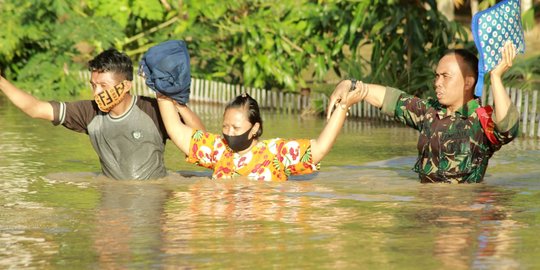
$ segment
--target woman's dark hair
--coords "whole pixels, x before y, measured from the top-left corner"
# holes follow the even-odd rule
[[[259,107],[257,101],[250,96],[246,93],[243,93],[235,98],[226,105],[225,111],[232,108],[242,108],[246,110],[248,117],[249,122],[253,125],[258,122],[260,126],[254,138],[259,138],[263,132],[263,122],[260,113]]]
[[[119,52],[115,49],[109,49],[104,51],[88,62],[88,66],[89,71],[102,73],[107,72],[111,72],[121,76],[126,80],[133,81],[133,67],[131,59],[124,53]]]

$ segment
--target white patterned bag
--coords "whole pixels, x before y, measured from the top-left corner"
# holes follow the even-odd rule
[[[521,21],[520,0],[504,0],[492,7],[477,13],[473,16],[472,23],[472,31],[474,40],[479,54],[478,75],[478,80],[475,91],[475,96],[481,97],[483,88],[484,75],[495,67],[503,57],[500,52],[507,41],[511,41],[516,47],[518,53],[524,53],[525,49],[524,35]]]

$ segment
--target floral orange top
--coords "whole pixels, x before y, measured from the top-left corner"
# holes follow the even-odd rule
[[[265,181],[286,181],[289,175],[306,174],[311,173],[318,170],[318,164],[312,164],[310,139],[293,140],[275,139],[259,141],[248,153],[241,155],[230,150],[221,136],[196,129],[192,135],[189,153],[186,160],[191,163],[214,170],[213,175],[213,179],[226,178],[231,178],[237,176],[246,176],[251,179]]]

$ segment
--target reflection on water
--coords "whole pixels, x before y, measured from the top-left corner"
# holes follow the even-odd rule
[[[149,183],[106,181],[100,187],[101,199],[96,212],[95,222],[96,226],[93,236],[94,250],[97,254],[99,269],[117,269],[125,267],[150,268],[154,265],[162,265],[160,251],[162,243],[160,222],[164,203],[167,196],[167,191],[157,185]]]
[[[310,176],[294,177],[286,183],[261,183],[243,179],[216,181],[209,180],[210,173],[183,162],[183,158],[172,145],[168,145],[166,163],[171,172],[167,178],[153,181],[113,181],[98,175],[99,163],[86,137],[27,118],[11,107],[2,105],[0,109],[0,257],[0,268],[25,269],[45,268],[96,269],[151,268],[191,269],[208,268],[220,269],[255,268],[373,269],[499,269],[538,268],[540,263],[535,251],[539,249],[540,192],[538,160],[540,149],[537,141],[520,139],[503,148],[492,159],[484,184],[470,185],[420,184],[411,170],[415,160],[416,134],[408,129],[377,122],[349,122],[320,172]],[[324,124],[324,119],[268,114],[265,118],[265,136],[315,137]],[[222,109],[199,107],[198,111],[211,129],[218,130]]]
[[[297,183],[286,185],[265,185],[242,180],[240,181],[222,181],[218,182],[200,181],[190,185],[188,190],[174,193],[172,202],[165,215],[164,231],[166,236],[165,252],[169,255],[180,255],[214,253],[224,253],[228,255],[239,256],[246,253],[252,253],[263,255],[267,252],[289,252],[302,250],[307,239],[296,239],[295,235],[304,235],[316,239],[325,239],[330,240],[327,247],[340,246],[331,239],[331,235],[335,235],[345,218],[354,218],[356,214],[346,209],[332,207],[336,200],[331,198],[313,198],[305,196],[298,196],[294,194],[325,189],[308,183]],[[171,263],[176,263],[176,256],[171,256]],[[287,237],[290,241],[284,241]]]
[[[515,247],[518,241],[515,232],[520,226],[519,222],[512,220],[512,212],[506,206],[514,192],[510,191],[499,191],[496,187],[474,185],[473,187],[462,187],[451,189],[443,186],[425,187],[420,188],[418,197],[422,205],[426,205],[414,212],[419,222],[425,226],[438,228],[434,238],[433,255],[440,259],[444,266],[450,269],[467,269],[471,267],[494,269],[503,265],[507,268],[514,268],[520,265],[512,256],[515,252]]]

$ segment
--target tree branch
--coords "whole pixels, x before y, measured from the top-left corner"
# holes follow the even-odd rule
[[[179,17],[174,17],[169,20],[162,23],[161,24],[151,28],[146,31],[143,32],[129,38],[122,44],[122,47],[143,37],[149,34],[153,33],[170,25],[179,20]]]

